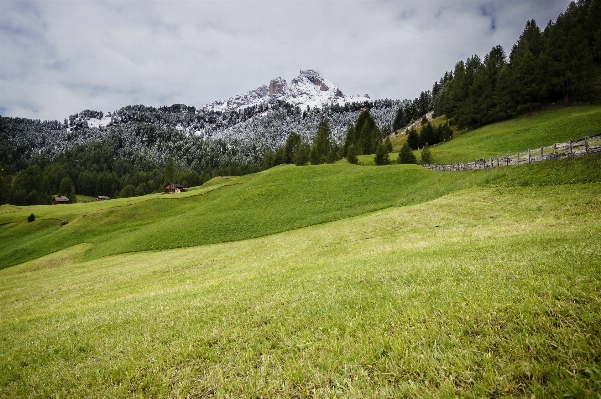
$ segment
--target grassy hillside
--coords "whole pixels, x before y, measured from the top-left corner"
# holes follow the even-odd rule
[[[239,178],[218,178],[178,195],[155,194],[142,197],[59,206],[0,207],[0,369],[0,397],[172,397],[191,398],[214,397],[592,397],[601,390],[601,172],[601,155],[512,167],[450,173],[433,172],[415,165],[357,166],[346,163],[305,167],[283,166]],[[463,141],[465,146],[448,157],[469,156],[506,143],[517,146],[543,145],[555,122],[573,119],[573,138],[588,134],[600,112],[596,107],[573,107],[480,129],[482,141],[472,131],[432,151]],[[25,221],[30,213],[36,214],[36,222]],[[537,126],[547,119],[547,129]]]
[[[119,255],[75,264],[85,245],[0,271],[0,354],[0,397],[401,397],[560,397],[565,394],[588,398],[601,389],[599,361],[601,354],[601,241],[601,183],[537,187],[470,188],[420,205],[391,208],[357,217],[251,240],[174,250]]]
[[[464,134],[445,143],[431,148],[434,162],[438,164],[449,164],[459,162],[468,162],[480,158],[506,155],[508,151],[514,153],[579,138],[590,135],[601,134],[601,106],[597,105],[586,106],[558,107],[547,110],[535,112],[531,115],[522,116],[511,120],[492,124]],[[419,157],[417,150],[415,154]]]
[[[530,173],[526,184],[544,185],[575,181],[601,181],[598,173],[601,163],[598,157],[590,157],[585,160],[560,162],[524,169],[513,168],[452,174],[435,172],[413,165],[392,165],[384,167],[370,167],[341,164],[312,167],[281,166],[262,173],[218,182],[180,195],[155,194],[143,197],[64,206],[0,207],[0,256],[2,268],[11,266],[79,244],[88,243],[83,259],[89,260],[120,253],[185,247],[248,239],[368,213],[383,208],[421,203],[467,187],[495,184],[512,184]],[[27,224],[27,216],[33,212],[37,221]],[[579,174],[572,173],[572,168],[578,168]],[[63,220],[70,221],[67,225],[60,226]]]

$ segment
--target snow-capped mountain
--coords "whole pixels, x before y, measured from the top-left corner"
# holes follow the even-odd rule
[[[338,87],[322,76],[318,71],[310,70],[300,70],[300,75],[293,79],[289,84],[281,77],[271,80],[269,86],[263,85],[245,94],[237,95],[225,101],[217,101],[204,107],[205,111],[238,111],[248,107],[260,105],[275,100],[284,101],[305,110],[307,106],[314,108],[321,108],[325,105],[344,105],[350,103],[370,101],[369,95],[345,96]]]

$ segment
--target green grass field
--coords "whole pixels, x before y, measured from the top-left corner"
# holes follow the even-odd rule
[[[447,142],[430,148],[435,164],[450,164],[460,162],[470,162],[480,158],[487,158],[506,155],[508,151],[515,153],[576,139],[586,136],[601,134],[601,107],[597,105],[586,106],[557,107],[550,110],[538,111],[530,115],[521,116],[508,121],[495,123],[461,135]],[[419,158],[418,151],[415,155]]]
[[[0,206],[0,398],[145,397],[203,398],[208,397],[379,397],[597,397],[601,390],[601,161],[600,155],[513,167],[454,173],[433,172],[414,165],[356,166],[345,163],[305,167],[283,166],[240,178],[218,178],[188,192],[58,206]],[[510,138],[522,119],[494,125],[497,132]],[[474,151],[476,130],[436,148],[466,139],[464,154]],[[36,222],[25,221],[33,211]]]

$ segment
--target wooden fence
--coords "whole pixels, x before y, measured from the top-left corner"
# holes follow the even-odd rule
[[[506,156],[498,156],[487,159],[478,159],[472,162],[447,165],[421,165],[427,168],[439,171],[450,171],[467,170],[484,169],[496,167],[527,164],[531,163],[563,158],[581,156],[593,153],[601,153],[601,134],[594,136],[587,136],[577,140],[573,140],[563,143],[557,143],[550,146],[513,154],[508,152]]]

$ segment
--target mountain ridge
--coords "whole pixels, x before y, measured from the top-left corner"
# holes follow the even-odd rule
[[[348,103],[371,101],[370,95],[345,96],[339,88],[317,71],[312,69],[301,70],[298,76],[292,79],[289,84],[285,79],[279,77],[272,79],[268,85],[264,84],[244,94],[238,94],[224,101],[216,101],[201,108],[207,111],[239,111],[248,107],[260,105],[273,100],[280,100],[304,109],[308,106],[312,108],[321,108],[325,105],[336,105],[343,106]]]

